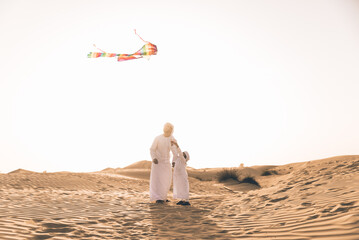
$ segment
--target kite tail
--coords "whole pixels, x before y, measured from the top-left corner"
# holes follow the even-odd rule
[[[108,53],[98,48],[97,48],[95,44],[92,45],[100,51],[102,52],[91,52],[88,54],[88,58],[92,58],[107,57],[116,57],[120,54],[112,53]]]
[[[90,52],[87,56],[89,57],[87,58],[92,58],[107,57],[116,57],[119,55],[115,53],[98,52]]]
[[[118,58],[117,59],[119,62],[124,61],[131,60],[135,59],[142,58],[142,55],[126,54],[118,54]]]

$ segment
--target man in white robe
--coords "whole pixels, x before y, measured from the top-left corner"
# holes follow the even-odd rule
[[[176,141],[172,135],[174,127],[171,123],[165,123],[163,131],[165,132],[155,138],[152,145],[150,149],[150,153],[152,158],[152,162],[150,180],[150,202],[155,201],[158,203],[164,203],[167,199],[167,194],[170,189],[172,176],[172,169],[170,161],[171,141]]]

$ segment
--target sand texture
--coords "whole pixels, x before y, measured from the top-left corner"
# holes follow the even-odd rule
[[[191,206],[177,206],[169,193],[170,203],[162,204],[149,203],[149,170],[144,162],[136,165],[144,168],[108,169],[94,173],[74,173],[68,172],[46,173],[37,173],[24,170],[19,170],[6,174],[0,174],[0,239],[243,239],[322,239],[328,240],[359,239],[359,156],[343,156],[307,162],[271,167],[267,176],[261,176],[269,167],[258,167],[238,169],[254,176],[261,188],[248,184],[240,184],[233,182],[219,183],[212,178],[219,169],[190,169]],[[204,182],[203,178],[212,179]]]

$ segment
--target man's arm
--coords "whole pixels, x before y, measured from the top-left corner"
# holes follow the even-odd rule
[[[158,144],[158,138],[157,136],[154,140],[150,149],[150,153],[151,155],[152,161],[154,164],[158,164],[157,156],[156,152]]]

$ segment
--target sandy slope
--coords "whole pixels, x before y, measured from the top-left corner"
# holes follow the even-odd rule
[[[128,168],[132,176],[122,176],[117,173],[37,173],[22,171],[6,174],[0,174],[0,239],[212,239],[236,239],[240,238],[255,239],[359,239],[359,156],[345,156],[315,161],[278,166],[274,168],[280,175],[260,176],[255,177],[263,188],[245,192],[233,191],[214,181],[202,181],[190,177],[191,197],[192,206],[188,207],[177,206],[174,201],[164,205],[149,204],[147,172],[143,169],[138,171],[141,178],[134,178],[136,171]]]

